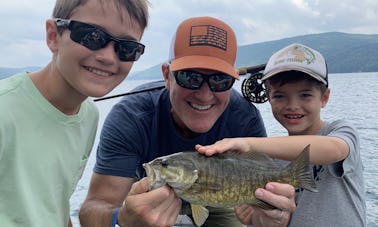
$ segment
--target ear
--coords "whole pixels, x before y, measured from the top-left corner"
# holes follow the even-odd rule
[[[161,67],[163,76],[164,78],[166,89],[168,90],[170,89],[169,76],[170,76],[169,65],[168,63],[163,63]]]
[[[50,19],[46,21],[46,41],[47,45],[51,52],[56,53],[58,49],[59,34],[58,33],[56,23],[51,19]]]
[[[328,87],[321,98],[321,107],[324,108],[328,102],[330,95],[330,90]]]

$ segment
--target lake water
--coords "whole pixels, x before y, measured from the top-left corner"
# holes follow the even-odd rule
[[[359,132],[361,140],[361,153],[365,169],[364,176],[366,185],[367,211],[367,227],[378,226],[378,153],[378,139],[378,73],[352,73],[350,74],[331,74],[329,77],[331,92],[331,96],[326,108],[322,110],[322,118],[327,121],[331,121],[337,119],[345,119],[353,123],[357,128]],[[111,99],[97,102],[100,113],[99,129],[97,135],[94,148],[88,162],[82,178],[79,183],[76,190],[71,199],[71,215],[74,226],[79,227],[78,215],[78,211],[86,195],[93,166],[95,162],[95,152],[98,141],[98,137],[104,120],[110,109],[120,98]],[[285,135],[285,130],[276,122],[271,113],[270,106],[268,103],[256,105],[263,116],[267,131],[269,136],[274,136]],[[123,93],[130,90],[136,86],[148,81],[126,80],[121,85],[114,90],[111,94],[116,94]],[[240,90],[241,83],[244,78],[237,82],[233,85],[236,89]]]

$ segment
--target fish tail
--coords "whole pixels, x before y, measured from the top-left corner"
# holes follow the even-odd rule
[[[310,156],[309,158],[310,145],[307,145],[304,149],[298,156],[288,167],[293,177],[294,175],[294,180],[293,185],[313,192],[317,192],[315,181],[314,181],[312,172],[310,168]]]

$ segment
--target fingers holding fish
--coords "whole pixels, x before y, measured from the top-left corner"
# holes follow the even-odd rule
[[[161,224],[163,224],[163,226],[172,226],[174,225],[179,214],[181,209],[181,203],[182,203],[180,198],[176,196],[176,195],[171,188],[170,191],[169,195],[166,199],[166,200],[162,202],[159,206],[160,207],[155,207],[159,214],[159,222],[165,221]],[[156,225],[159,226],[161,225]]]
[[[266,210],[259,208],[256,207],[249,222],[247,223],[253,225],[253,227],[280,227],[287,226],[289,222],[291,213],[289,212],[277,209],[271,210]]]
[[[196,145],[195,148],[198,152],[207,155],[205,156],[210,156],[217,153],[222,153],[229,150],[235,150],[241,152],[249,151],[248,150],[248,143],[246,143],[244,139],[238,138],[228,139],[230,138],[225,138],[211,145],[201,146],[203,145]]]
[[[248,214],[248,209],[247,205],[246,205],[235,210],[238,218],[245,221],[241,223],[247,224],[251,224],[255,227],[256,226],[268,226],[272,227],[279,226],[286,226],[290,219],[292,211],[293,213],[296,207],[294,198],[295,192],[294,187],[288,184],[283,184],[274,182],[270,182],[266,184],[265,189],[260,188],[255,191],[256,198],[261,200],[277,208],[272,210],[267,210],[256,207],[254,207],[254,211]],[[242,209],[246,209],[243,211]]]
[[[181,200],[174,192],[171,188],[165,185],[165,186],[155,189],[149,192],[151,195],[150,199],[151,209],[151,215],[155,215],[156,218],[155,223],[170,223],[174,224],[180,211],[181,207]]]
[[[238,219],[241,223],[246,225],[251,224],[252,224],[252,216],[254,213],[255,209],[253,206],[246,204],[242,204],[240,205],[235,207],[235,213]]]
[[[296,208],[295,199],[295,189],[292,185],[274,182],[270,182],[266,184],[265,189],[257,189],[255,193],[256,198],[257,198],[272,205],[278,209],[286,211],[292,213],[294,212]]]
[[[149,183],[147,178],[143,178],[139,181],[134,183],[131,188],[128,194],[130,196],[139,194],[147,192],[149,187]]]
[[[278,220],[281,221],[283,217],[284,213],[284,211],[282,210],[280,210],[280,213],[278,217]]]
[[[174,193],[173,189],[168,186],[164,186],[162,187],[154,190],[158,191],[165,190],[164,194],[159,193],[156,197],[160,199],[161,203],[156,207],[155,208],[160,210],[165,213],[168,217],[173,216],[174,216],[174,220],[176,220],[178,214],[179,214],[181,207],[182,200]]]
[[[159,188],[155,189],[151,191],[147,191],[148,187],[148,182],[145,186],[145,179],[142,180],[134,184],[127,197],[125,203],[127,204],[126,209],[128,213],[134,213],[136,217],[140,217],[140,219],[137,226],[172,226],[174,225],[181,208],[181,199],[178,197],[176,195],[171,188],[167,186],[163,186]]]

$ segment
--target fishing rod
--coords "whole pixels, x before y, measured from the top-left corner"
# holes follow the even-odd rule
[[[259,72],[265,69],[266,65],[267,64],[259,64],[261,65],[257,65],[248,67],[242,67],[238,68],[238,74],[241,75],[250,74],[254,74]]]
[[[128,92],[115,95],[105,97],[94,99],[94,102],[110,99],[133,94],[137,94],[138,93],[150,91],[164,88],[166,86],[164,85],[156,85],[158,86],[151,87],[135,90]],[[158,80],[160,81],[154,81],[157,82],[163,82],[163,80]]]
[[[261,64],[254,66],[246,67],[242,67],[238,68],[238,74],[243,75],[250,74],[249,78],[245,79],[242,84],[242,93],[244,97],[248,100],[252,102],[258,103],[262,103],[266,101],[266,95],[262,92],[265,91],[263,84],[260,79],[261,79],[262,75],[261,71],[265,69],[266,64]],[[105,97],[94,99],[94,102],[96,102],[110,99],[139,93],[161,89],[165,87],[165,85],[159,85],[152,87],[144,88],[123,93]],[[163,82],[163,80],[159,80],[158,82]]]

